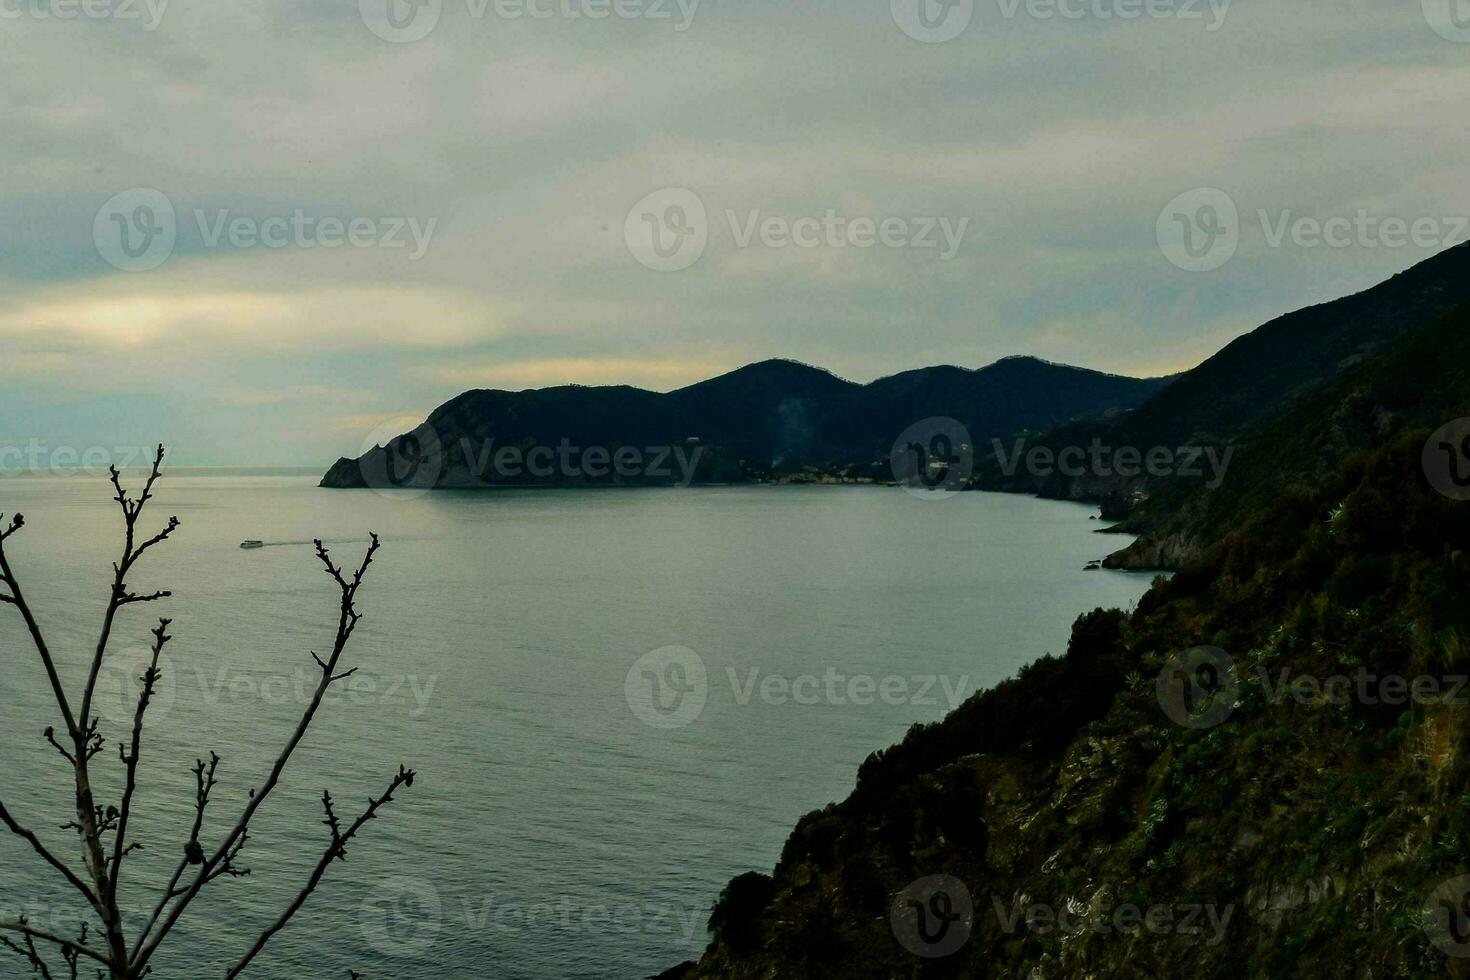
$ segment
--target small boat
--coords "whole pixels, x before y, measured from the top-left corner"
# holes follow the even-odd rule
[[[264,541],[253,539],[247,539],[238,546],[242,549],[256,549],[264,547]]]

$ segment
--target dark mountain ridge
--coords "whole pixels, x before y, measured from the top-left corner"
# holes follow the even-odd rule
[[[1111,448],[1127,447],[1144,455],[1154,448],[1196,447],[1231,453],[1234,464],[1254,454],[1254,445],[1295,408],[1340,377],[1470,301],[1470,246],[1469,242],[1447,250],[1365,291],[1281,316],[1240,337],[1131,411],[1106,419],[1081,419],[1027,442],[1029,448],[1042,447],[1055,454],[1067,447],[1086,447],[1096,442]],[[1196,535],[1182,534],[1176,515],[1185,498],[1199,506],[1197,491],[1205,481],[1191,474],[1104,471],[1090,466],[1070,473],[1019,467],[1007,473],[993,454],[980,454],[975,485],[982,489],[1032,493],[1047,497],[1103,502],[1108,515],[1125,518],[1119,529],[1153,539],[1113,560],[1130,567],[1175,567],[1214,541],[1229,522],[1196,527]],[[1227,500],[1237,493],[1218,484],[1204,489]],[[1156,538],[1167,531],[1168,543]]]
[[[477,389],[462,393],[435,410],[421,427],[353,459],[340,459],[323,478],[323,487],[399,486],[405,475],[417,487],[468,487],[501,484],[670,483],[682,480],[679,472],[656,474],[645,470],[589,475],[584,467],[559,467],[550,473],[510,473],[493,463],[496,449],[511,449],[521,459],[540,447],[572,446],[609,453],[671,446],[698,456],[688,477],[697,482],[734,482],[808,476],[868,481],[892,479],[887,460],[900,433],[916,423],[939,418],[957,419],[976,445],[1017,430],[1047,430],[1069,420],[1133,407],[1164,387],[1169,379],[1136,379],[1015,356],[976,370],[943,365],[904,372],[861,385],[821,369],[789,360],[766,360],[665,394],[624,386],[594,387],[572,385],[520,391]]]

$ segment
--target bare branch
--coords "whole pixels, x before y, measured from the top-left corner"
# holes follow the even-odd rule
[[[341,569],[332,563],[328,552],[320,540],[314,542],[318,556],[328,573],[338,585],[340,594],[339,621],[332,651],[325,661],[317,658],[322,674],[297,725],[275,762],[262,787],[252,795],[238,821],[214,854],[205,861],[192,882],[169,911],[158,932],[141,950],[132,967],[141,970],[205,884],[212,880],[218,867],[229,862],[232,851],[238,852],[237,841],[247,832],[254,815],[278,783],[293,753],[304,737],[332,681],[337,664],[361,617],[355,607],[356,594],[380,544],[378,536],[371,533],[369,547],[350,581],[343,576]]]
[[[54,944],[65,949],[74,949],[83,955],[109,966],[111,962],[107,955],[75,941],[30,926],[25,918],[14,921],[0,920],[0,930],[14,932],[25,936],[29,940],[37,939]],[[32,944],[31,951],[35,952]]]
[[[170,591],[130,592],[126,580],[142,556],[180,527],[174,516],[162,530],[139,542],[138,523],[160,476],[165,450],[160,446],[138,497],[129,497],[117,467],[109,468],[115,499],[123,515],[125,540],[121,555],[113,565],[113,582],[79,707],[74,713],[46,642],[5,554],[4,543],[26,526],[23,517],[15,514],[6,526],[0,514],[0,604],[17,607],[45,669],[65,726],[64,736],[47,726],[44,737],[72,767],[75,783],[75,818],[61,825],[78,833],[84,853],[85,874],[75,873],[0,804],[0,823],[21,839],[85,898],[102,923],[106,945],[89,943],[87,922],[82,923],[78,939],[68,939],[33,927],[24,919],[0,922],[0,946],[19,955],[45,980],[54,976],[36,944],[55,945],[69,977],[76,980],[82,961],[93,960],[105,967],[96,974],[136,979],[150,974],[149,961],[201,889],[219,878],[251,875],[238,861],[249,840],[252,818],[278,784],[332,684],[352,677],[358,667],[341,668],[340,660],[362,616],[355,604],[356,596],[380,543],[375,534],[358,567],[349,575],[333,563],[322,541],[315,541],[317,556],[339,590],[339,614],[335,639],[327,657],[310,654],[321,672],[309,702],[258,791],[253,788],[241,815],[212,853],[201,844],[204,816],[217,782],[219,755],[195,761],[195,817],[178,864],[146,924],[130,947],[117,901],[124,860],[143,844],[130,840],[145,722],[161,676],[159,664],[171,621],[164,617],[158,621],[128,740],[115,743],[126,776],[119,807],[95,802],[88,765],[106,746],[91,708],[119,609],[132,604],[154,602],[171,596]],[[333,861],[345,859],[346,846],[402,786],[412,786],[415,773],[402,767],[381,798],[368,800],[367,808],[355,821],[344,827],[327,792],[322,799],[331,841],[303,890],[228,975],[237,976],[302,907]],[[115,835],[106,848],[102,842],[108,833]]]
[[[415,772],[401,767],[382,797],[375,799],[369,798],[367,809],[344,832],[335,814],[329,792],[323,792],[323,803],[326,814],[324,822],[330,829],[331,841],[303,887],[291,904],[271,926],[267,928],[241,960],[226,973],[226,980],[232,980],[240,974],[278,932],[282,930],[302,907],[317,887],[333,860],[345,860],[347,844],[369,820],[375,819],[378,810],[393,800],[392,794],[400,786],[412,786]]]
[[[129,593],[124,594],[118,601],[119,606],[135,603],[156,601],[163,598],[167,598],[172,596],[172,591],[164,590],[145,595]]]
[[[6,937],[0,936],[0,944],[16,953],[26,960],[31,965],[33,974],[41,976],[41,980],[51,980],[51,974],[46,964],[37,951],[32,937],[26,935],[24,947]]]
[[[154,638],[149,665],[142,677],[143,683],[135,712],[130,751],[125,752],[119,744],[119,752],[126,769],[126,781],[121,803],[111,863],[108,898],[115,903],[123,858],[132,850],[126,839],[133,798],[137,783],[137,773],[145,715],[160,675],[158,664],[162,650],[172,638],[166,631],[172,620],[162,617],[157,627],[151,631]]]
[[[84,881],[45,847],[34,833],[20,826],[2,802],[0,802],[0,820],[15,835],[27,841],[40,857],[54,868],[88,900],[89,904],[101,911],[98,895]]]
[[[48,726],[43,733],[46,738],[50,743],[71,765],[75,766],[75,759],[72,754],[57,741],[53,727]]]
[[[184,848],[184,852],[148,921],[134,943],[131,955],[135,959],[171,900],[185,893],[186,889],[179,889],[179,883],[189,866],[203,863],[204,856],[199,841],[205,810],[216,782],[216,773],[220,759],[217,754],[212,753],[208,765],[201,759],[196,760],[196,765],[192,770],[196,778],[195,816],[189,839]]]
[[[8,528],[0,533],[0,581],[11,590],[5,601],[19,610],[48,677],[55,700],[61,713],[69,735],[75,736],[77,729],[75,718],[56,669],[55,664],[40,628],[26,601],[5,553],[4,542],[25,526],[23,516],[15,513]]]

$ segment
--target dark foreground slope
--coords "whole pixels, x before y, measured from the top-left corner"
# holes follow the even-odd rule
[[[435,486],[474,486],[490,484],[677,483],[687,474],[665,460],[664,474],[650,472],[651,450],[677,446],[692,463],[688,478],[701,482],[764,479],[811,470],[871,479],[888,479],[887,461],[896,438],[911,425],[935,417],[955,418],[978,438],[1004,435],[1022,428],[1047,429],[1073,419],[1133,407],[1161,389],[1167,379],[1138,380],[1018,356],[975,371],[943,366],[908,372],[862,385],[793,361],[769,360],[666,394],[632,388],[570,386],[526,391],[472,390],[438,408],[420,428],[354,459],[340,459],[323,478],[324,487],[356,487],[410,481]],[[564,444],[577,449],[575,464],[531,468],[496,464],[496,450],[510,450],[509,460],[525,460],[539,447],[556,448]],[[599,478],[580,459],[589,448],[614,456],[628,450],[630,465],[623,473],[612,467]]]
[[[711,919],[713,941],[700,962],[670,975],[698,978],[1046,978],[1417,978],[1470,976],[1470,932],[1465,915],[1470,869],[1470,644],[1470,501],[1455,501],[1429,485],[1422,458],[1430,430],[1424,427],[1350,457],[1309,484],[1280,485],[1267,505],[1170,581],[1159,580],[1132,613],[1099,610],[1079,618],[1065,656],[1045,659],[865,762],[851,797],[801,820],[771,876],[745,875],[725,889]],[[1449,329],[1418,358],[1399,352],[1381,365],[1374,394],[1415,382],[1447,392],[1470,355],[1468,333]],[[1322,424],[1320,408],[1306,405],[1292,419],[1303,432]],[[1470,415],[1470,389],[1461,387],[1450,415]],[[1217,647],[1182,660],[1184,650]]]
[[[1236,340],[1129,413],[1105,420],[1080,420],[1027,443],[1056,453],[1070,446],[1085,447],[1097,442],[1114,450],[1124,446],[1144,454],[1156,448],[1207,447],[1220,456],[1229,451],[1232,466],[1262,438],[1268,443],[1280,436],[1278,423],[1320,390],[1470,301],[1470,246],[1454,247],[1362,293],[1285,315]],[[1197,478],[1189,474],[1133,472],[1120,475],[1115,467],[1085,466],[1066,473],[1022,466],[1006,471],[994,454],[981,454],[977,479],[979,487],[1062,498],[1103,501],[1128,520],[1123,529],[1146,535],[1162,527],[1177,505],[1218,474],[1206,471]],[[1158,549],[1150,558],[1153,564],[1171,568],[1195,554],[1205,541],[1191,541],[1187,550]],[[1151,505],[1131,513],[1128,503],[1146,498]],[[1219,497],[1232,497],[1234,491],[1220,491]]]

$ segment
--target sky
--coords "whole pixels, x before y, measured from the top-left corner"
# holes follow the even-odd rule
[[[401,431],[465,388],[624,383],[666,391],[767,357],[793,357],[860,382],[935,362],[977,367],[1016,353],[1142,377],[1185,369],[1277,314],[1362,289],[1465,239],[1470,208],[1470,5],[1458,0],[543,0],[0,0],[0,459],[168,443],[181,463],[322,465],[359,452],[385,427]]]

